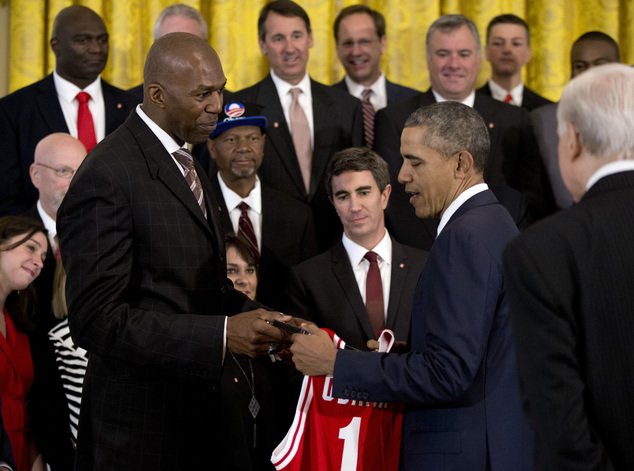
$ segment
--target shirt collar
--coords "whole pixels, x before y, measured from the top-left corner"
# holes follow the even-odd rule
[[[438,236],[456,211],[469,199],[475,195],[488,189],[488,185],[485,183],[481,183],[472,186],[467,189],[460,194],[449,206],[445,211],[442,216],[438,228],[436,238]]]
[[[475,100],[475,91],[474,89],[461,103],[473,108]],[[443,97],[439,94],[432,88],[432,92],[436,100],[436,102],[440,102],[449,101]]]
[[[344,234],[342,238],[342,242],[347,253],[351,264],[354,267],[361,263],[365,255],[369,250],[355,243]],[[373,251],[385,262],[391,265],[392,261],[392,241],[386,228],[384,237],[381,240],[371,251]]]
[[[170,155],[171,155],[183,146],[178,145],[174,139],[149,117],[145,114],[141,107],[141,104],[137,104],[136,111],[139,116],[147,125],[159,140]]]
[[[261,214],[262,210],[262,202],[259,179],[256,174],[255,185],[246,198],[244,198],[228,187],[219,173],[217,175],[219,183],[228,211],[231,211],[238,207],[239,204],[244,201],[250,208],[258,214]]]
[[[43,208],[40,200],[38,198],[37,205],[37,209],[43,224],[48,232],[48,236],[50,241],[54,240],[55,236],[57,235],[56,226],[56,221],[50,216],[46,212]]]
[[[307,97],[312,100],[312,95],[311,91],[310,78],[308,73],[306,71],[304,76],[300,82],[296,85],[292,85],[277,76],[271,68],[270,74],[276,88],[280,97],[287,96],[292,88],[300,88]]]
[[[607,176],[617,173],[634,170],[634,160],[621,160],[607,163],[601,167],[591,175],[586,185],[586,192],[597,182],[601,179]]]
[[[53,71],[53,78],[56,91],[59,97],[64,101],[71,104],[75,99],[78,93],[82,91],[89,93],[92,99],[95,100],[97,96],[101,96],[102,90],[101,81],[101,77],[99,76],[90,84],[82,90],[74,84],[58,75],[56,71]]]
[[[505,101],[507,93],[510,93],[512,98],[511,104],[518,106],[521,106],[522,102],[524,87],[523,81],[510,91],[508,91],[498,84],[491,79],[490,79],[488,83],[493,98],[499,101]]]

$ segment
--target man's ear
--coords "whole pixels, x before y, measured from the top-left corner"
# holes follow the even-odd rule
[[[150,83],[146,88],[145,92],[145,96],[149,99],[151,103],[160,108],[165,108],[165,92],[163,88],[160,84],[156,83]]]
[[[30,165],[29,171],[30,177],[33,184],[38,190],[39,188],[39,172],[36,164],[34,163]]]
[[[466,150],[462,150],[455,154],[454,158],[456,159],[455,172],[455,177],[459,179],[464,179],[466,175],[470,173],[474,166],[474,160],[472,155]]]
[[[576,130],[570,122],[566,123],[567,136],[569,137],[566,143],[569,152],[570,160],[573,161],[577,160],[582,154],[582,148],[579,135]]]
[[[52,37],[54,38],[51,38],[50,43],[51,48],[57,58],[59,55],[58,41],[56,37]]]
[[[211,158],[215,160],[216,156],[215,155],[215,144],[213,139],[208,138],[206,142],[206,145],[209,152]]]

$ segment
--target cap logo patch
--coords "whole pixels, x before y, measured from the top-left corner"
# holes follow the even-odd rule
[[[231,102],[226,105],[224,109],[226,115],[231,118],[236,118],[242,116],[245,112],[245,108],[242,103],[236,102]]]

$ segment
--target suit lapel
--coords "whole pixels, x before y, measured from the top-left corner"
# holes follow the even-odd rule
[[[274,154],[279,155],[281,163],[285,168],[298,190],[300,194],[305,195],[305,190],[303,180],[299,166],[288,123],[286,121],[277,90],[269,74],[261,83],[258,93],[257,101],[262,107],[262,114],[267,117],[268,121],[266,143],[274,148]]]
[[[350,263],[348,255],[341,241],[332,249],[331,262],[331,268],[338,282],[354,313],[368,338],[374,338],[372,327],[361,295]]]
[[[102,79],[101,81],[103,98],[105,107],[106,135],[110,134],[112,132],[118,127],[121,122],[125,121],[126,117],[123,113],[129,111],[119,99],[119,91],[114,87],[109,84]]]
[[[51,133],[58,132],[69,133],[69,132],[59,101],[52,74],[50,74],[43,80],[38,87],[38,92],[39,96],[35,101],[40,113]]]
[[[229,211],[226,205],[218,179],[219,178],[217,173],[212,173],[209,179],[214,198],[217,204],[221,220],[221,224],[225,234],[228,233],[234,233],[233,227],[231,221],[229,214]]]
[[[406,255],[401,245],[392,239],[392,263],[388,312],[386,324],[386,328],[393,329],[396,324],[403,287],[405,285],[406,277],[409,272],[409,266]]]

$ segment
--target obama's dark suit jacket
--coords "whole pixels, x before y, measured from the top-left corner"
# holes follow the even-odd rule
[[[3,147],[0,156],[0,216],[11,214],[22,214],[38,200],[38,193],[30,178],[29,169],[34,159],[35,147],[42,138],[54,132],[69,133],[59,102],[52,73],[41,80],[0,99],[0,141]],[[135,99],[125,91],[115,87],[102,80],[102,90],[105,107],[106,136],[121,125],[137,104]]]
[[[285,119],[277,90],[271,76],[267,75],[263,80],[252,86],[232,94],[230,99],[258,104],[268,121],[266,132],[265,158],[258,172],[263,183],[309,205],[312,209],[317,233],[318,248],[321,252],[334,245],[342,230],[340,221],[328,198],[324,182],[324,176],[327,163],[335,152],[346,148],[363,145],[363,123],[361,102],[347,93],[322,84],[311,79],[311,85],[314,127],[314,140],[310,192],[306,192],[288,124]]]

